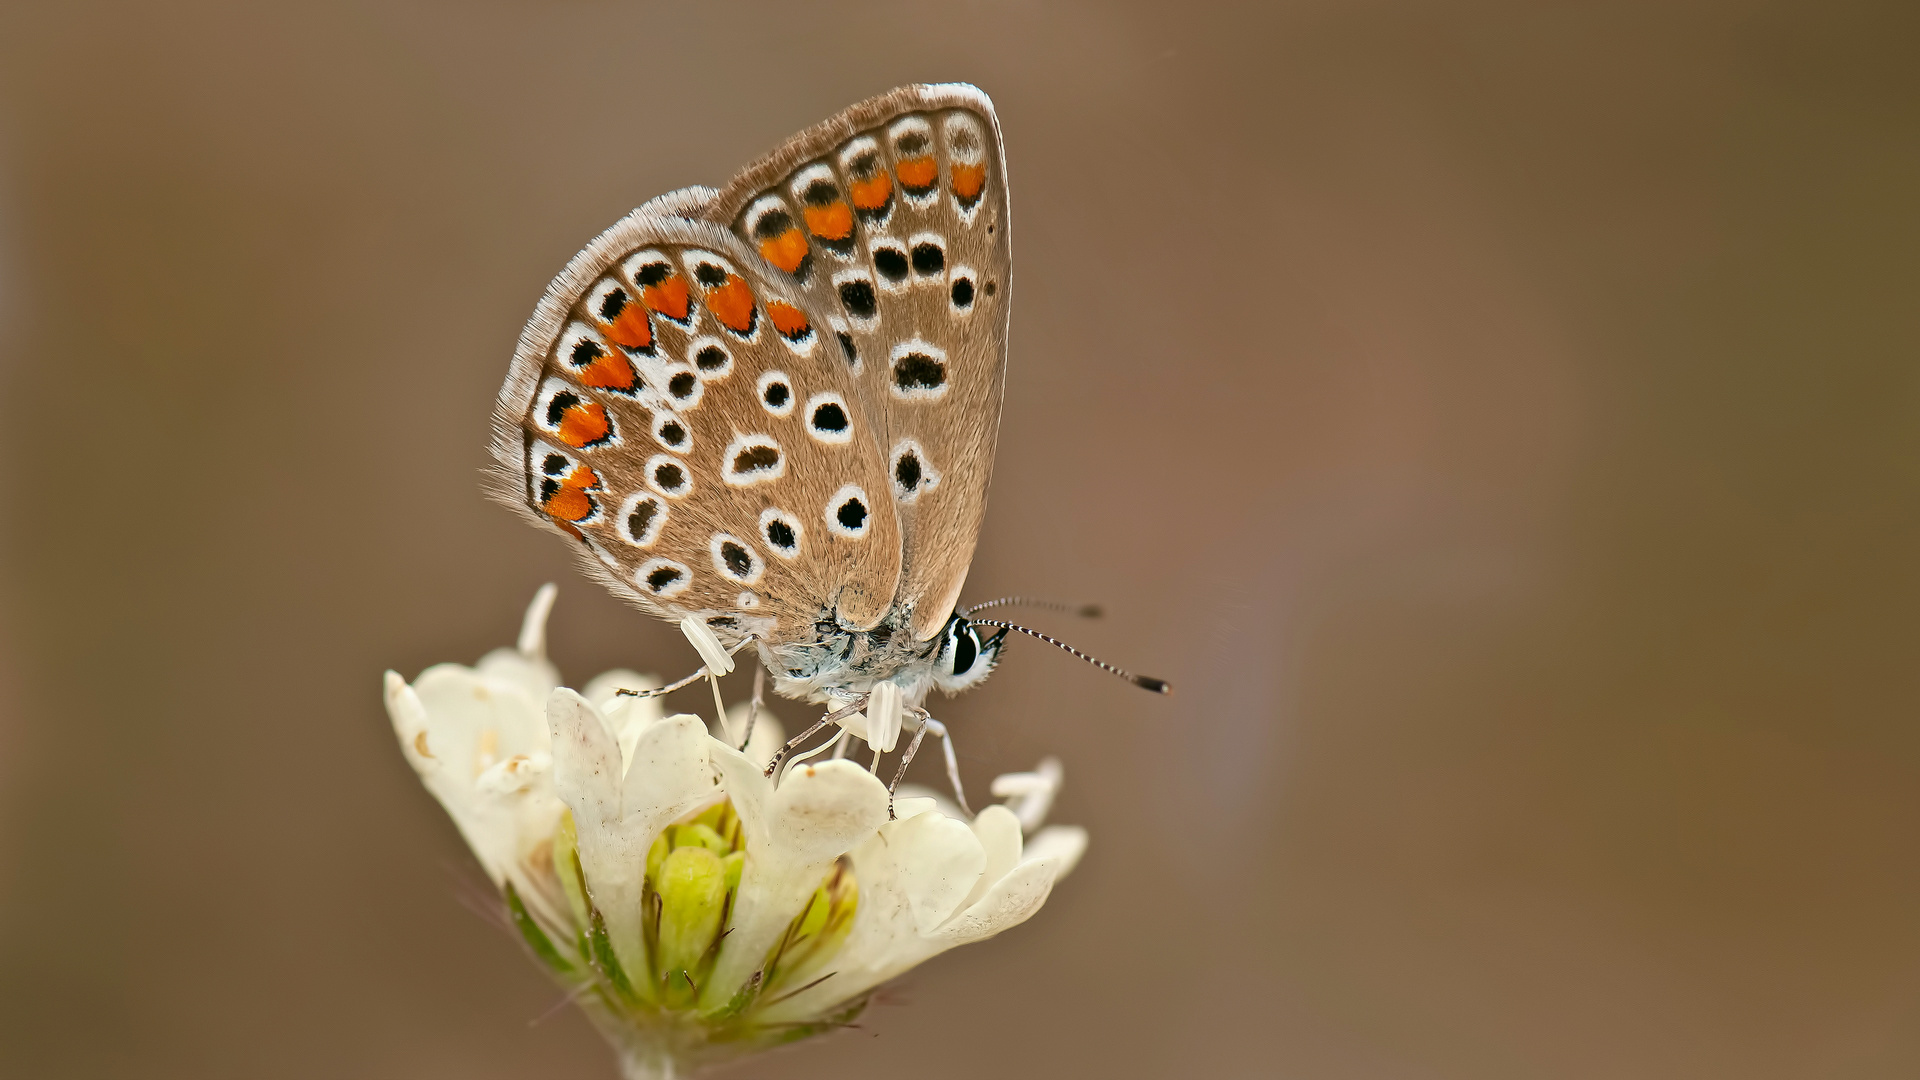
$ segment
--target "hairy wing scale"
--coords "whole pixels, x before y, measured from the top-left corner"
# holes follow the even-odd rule
[[[706,203],[705,216],[728,226],[828,317],[872,425],[901,521],[906,552],[894,606],[911,610],[914,636],[923,641],[937,634],[958,599],[984,513],[1003,392],[1010,290],[1010,240],[1004,157],[997,120],[985,95],[970,86],[909,86],[863,103],[798,136],[745,171]]]
[[[588,568],[613,590],[661,616],[701,615],[727,640],[751,633],[771,642],[814,640],[814,622],[837,614],[842,624],[867,629],[887,615],[899,577],[902,543],[882,458],[832,332],[800,289],[779,279],[724,228],[672,215],[699,206],[710,193],[692,188],[650,203],[592,242],[554,283],[526,331],[495,416],[499,487],[512,486],[514,504],[580,541]],[[814,401],[841,402],[841,426],[809,427]]]

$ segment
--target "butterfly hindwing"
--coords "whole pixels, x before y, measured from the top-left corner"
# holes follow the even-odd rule
[[[943,626],[964,581],[984,513],[1004,384],[1010,288],[1010,247],[1006,175],[999,128],[989,99],[971,85],[908,86],[855,106],[800,135],[745,171],[705,203],[704,215],[730,228],[816,310],[827,313],[826,345],[851,376],[867,415],[884,472],[884,491],[898,510],[905,547],[903,572],[893,604],[910,609],[915,638],[930,639]]]
[[[751,633],[769,642],[814,640],[822,618],[865,629],[885,617],[897,588],[903,545],[884,460],[837,340],[809,296],[720,226],[675,215],[700,206],[712,193],[692,188],[648,204],[594,240],[554,282],[527,327],[496,410],[494,448],[502,497],[581,544],[589,569],[619,594],[664,617],[703,616],[728,640]]]

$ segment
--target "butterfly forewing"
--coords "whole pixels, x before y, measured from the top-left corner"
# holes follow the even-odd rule
[[[496,413],[495,453],[517,505],[581,543],[591,569],[619,593],[668,618],[700,614],[727,638],[751,633],[769,642],[815,640],[821,619],[866,629],[885,617],[896,591],[904,550],[885,460],[836,336],[807,293],[720,227],[656,211],[650,203],[595,240],[556,280],[526,331]]]
[[[743,173],[706,204],[705,215],[733,229],[793,291],[827,316],[821,349],[851,374],[885,478],[876,493],[895,504],[904,538],[904,569],[893,604],[911,611],[914,636],[923,640],[936,635],[951,611],[965,577],[985,509],[1004,381],[1010,288],[1007,185],[998,123],[986,96],[970,86],[909,86],[863,103],[800,135]]]

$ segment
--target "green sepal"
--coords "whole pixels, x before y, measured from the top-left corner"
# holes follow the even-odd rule
[[[569,908],[578,926],[584,929],[589,923],[589,904],[584,879],[584,872],[578,856],[576,824],[570,810],[563,810],[551,840],[552,862],[565,894]]]
[[[558,950],[546,934],[533,919],[512,884],[505,885],[505,896],[513,922],[530,948],[540,960],[557,973],[564,975],[574,974],[574,967]]]
[[[603,916],[596,908],[591,913],[591,926],[587,936],[590,961],[625,1003],[634,1004],[639,1000],[636,991],[613,949]]]
[[[735,1018],[753,1005],[757,1000],[764,985],[763,972],[756,971],[724,1005],[704,1015],[708,1023],[720,1024]]]

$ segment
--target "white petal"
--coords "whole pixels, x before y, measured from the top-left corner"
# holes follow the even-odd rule
[[[1042,906],[1058,876],[1060,864],[1053,858],[1023,863],[989,888],[981,899],[935,931],[932,936],[940,942],[938,951],[990,937],[1027,919]]]
[[[526,610],[517,643],[517,651],[529,659],[543,661],[547,659],[547,623],[557,595],[557,585],[548,582],[538,590]]]
[[[405,757],[423,778],[441,769],[444,763],[432,753],[427,737],[429,718],[416,692],[395,672],[388,670],[384,676],[384,700]]]
[[[616,700],[616,692],[623,689],[634,690],[647,690],[656,688],[662,685],[659,677],[622,668],[605,671],[591,679],[580,692],[589,701],[604,712],[608,710],[609,703]],[[618,699],[636,702],[650,702],[657,710],[660,698],[622,697]]]
[[[491,766],[477,777],[474,784],[476,791],[485,798],[503,798],[548,789],[552,762],[549,754],[542,753],[535,755],[515,755]]]
[[[899,808],[903,802],[931,801],[933,809],[949,817],[964,820],[966,815],[946,792],[921,785],[910,783],[904,783],[896,791],[895,807],[897,817],[909,816]]]
[[[1003,806],[991,805],[982,810],[972,822],[972,830],[979,840],[985,854],[985,865],[973,888],[958,907],[963,910],[978,901],[990,886],[999,881],[1022,860],[1022,831],[1020,821],[1012,811]]]
[[[560,683],[558,671],[552,664],[544,659],[527,657],[512,648],[501,648],[489,652],[475,665],[474,670],[484,677],[517,686],[531,701],[542,701],[550,691]]]
[[[797,767],[775,789],[754,761],[715,740],[708,749],[741,821],[747,855],[730,925],[701,1004],[709,1008],[724,1003],[763,962],[768,951],[820,883],[834,860],[886,822],[886,786],[851,761],[836,761]]]
[[[925,936],[950,917],[979,881],[987,857],[979,839],[965,823],[937,814],[924,814],[900,823],[888,838],[914,916],[916,929]]]
[[[872,774],[851,761],[841,760],[802,765],[786,775],[767,806],[768,840],[787,856],[828,863],[870,834],[887,819],[887,794],[885,786]]]
[[[617,746],[598,712],[574,691],[563,687],[553,690],[548,701],[547,716],[550,728],[556,794],[574,811],[577,827],[584,833],[590,826],[615,824],[620,815],[621,757]]]
[[[918,796],[896,795],[894,802],[894,815],[897,820],[905,820],[929,813],[939,813],[941,808],[937,799],[930,797]],[[906,791],[905,786],[900,791]]]
[[[710,760],[722,776],[722,785],[740,819],[744,836],[749,845],[756,843],[765,844],[765,808],[773,793],[773,782],[762,774],[763,766],[723,744],[709,747]]]
[[[546,751],[549,743],[543,710],[544,690],[539,698],[530,697],[520,684],[491,677],[462,665],[444,664],[428,668],[412,684],[428,716],[428,750],[448,768],[468,781],[495,762],[511,756]]]
[[[898,820],[889,822],[850,853],[859,894],[853,927],[828,966],[836,973],[823,983],[767,1008],[766,1021],[779,1022],[816,1015],[837,1002],[848,1000],[909,968],[929,954],[929,945],[917,930],[913,910],[893,848],[898,832],[907,823]]]
[[[603,720],[588,702],[569,689],[557,688],[548,701],[548,715],[552,730],[555,789],[573,812],[578,833],[581,864],[595,905],[605,917],[611,941],[623,964],[637,972],[645,962],[641,904],[647,849],[663,827],[717,790],[705,754],[708,743],[702,725],[694,718],[664,721],[646,728],[637,739],[631,769],[622,774],[620,752]]]
[[[852,853],[860,897],[855,922],[843,946],[830,962],[834,978],[769,1007],[763,1019],[771,1023],[804,1019],[865,992],[948,949],[991,936],[1020,923],[1038,911],[1054,884],[1085,845],[1085,831],[1070,827],[1038,833],[1025,847],[1024,860],[987,888],[981,896],[930,934],[918,933],[905,872],[893,852],[902,843],[898,833],[908,822],[894,821]],[[1003,831],[1004,820],[988,827]]]
[[[710,764],[708,751],[711,742],[703,722],[697,717],[683,714],[646,727],[639,735],[622,785],[622,818],[646,834],[645,842],[650,845],[655,835],[668,824],[718,792],[718,780]]]
[[[1049,826],[1036,833],[1027,840],[1022,856],[1023,863],[1049,858],[1058,864],[1057,877],[1064,877],[1076,867],[1088,844],[1088,832],[1080,826]]]
[[[1010,798],[1009,807],[1018,817],[1026,831],[1031,832],[1043,824],[1063,781],[1064,769],[1058,758],[1050,756],[1042,760],[1034,772],[1005,774],[992,781],[991,792],[995,797]]]

